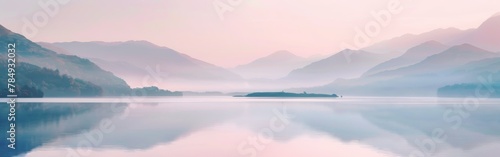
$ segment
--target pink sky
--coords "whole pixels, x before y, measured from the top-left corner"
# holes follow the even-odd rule
[[[242,0],[242,3],[231,7],[232,11],[223,14],[224,20],[220,19],[213,5],[214,0],[168,0],[144,1],[116,0],[96,1],[70,0],[67,4],[59,5],[59,9],[39,30],[31,39],[35,41],[55,42],[74,41],[112,41],[147,40],[161,46],[166,46],[199,59],[224,67],[233,67],[239,64],[246,63],[279,50],[287,50],[304,57],[320,54],[331,54],[339,51],[341,42],[352,43],[356,27],[362,28],[369,22],[374,20],[370,12],[386,9],[391,0],[376,1],[368,0],[315,0],[311,1],[303,0],[292,1],[286,0]],[[395,0],[400,2],[402,9],[401,13],[393,15],[389,25],[373,38],[374,42],[408,33],[419,33],[438,28],[456,27],[462,29],[475,28],[489,17],[499,11],[500,1],[496,0],[437,0],[433,1]],[[37,1],[27,0],[1,2],[0,8],[3,12],[0,16],[0,23],[15,32],[23,32],[23,18],[31,20],[34,15],[44,11]],[[39,2],[54,1],[58,0],[40,0]],[[219,0],[224,4],[228,0]]]

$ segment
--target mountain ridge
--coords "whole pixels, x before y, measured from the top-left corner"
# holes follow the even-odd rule
[[[72,55],[59,54],[54,51],[44,48],[19,34],[13,32],[11,33],[5,33],[0,35],[0,43],[6,45],[9,43],[16,43],[16,50],[17,62],[23,62],[35,65],[42,68],[46,68],[55,70],[57,69],[61,74],[65,74],[82,80],[91,82],[103,88],[103,95],[108,96],[125,95],[129,94],[129,87],[127,83],[120,78],[107,71],[102,70],[101,68],[89,60]],[[7,53],[6,47],[3,47],[2,53]],[[93,77],[95,76],[101,76],[99,77]]]
[[[0,23],[0,35],[6,35],[14,33],[2,25]]]
[[[49,43],[54,46],[66,50],[75,55],[90,59],[100,63],[109,64],[119,63],[122,64],[129,64],[134,67],[138,67],[139,71],[136,70],[137,73],[129,72],[121,70],[118,66],[109,65],[104,67],[108,70],[123,78],[134,87],[139,87],[155,85],[155,82],[159,87],[177,90],[209,90],[209,85],[212,88],[217,88],[216,83],[222,84],[227,83],[238,83],[243,81],[241,77],[225,69],[212,64],[197,59],[185,54],[179,52],[167,47],[157,45],[147,41],[140,40],[138,41],[110,42],[65,42]],[[144,77],[154,77],[155,81],[144,82]]]
[[[405,53],[398,57],[389,60],[373,67],[363,74],[362,76],[367,76],[375,74],[379,72],[385,71],[388,70],[392,70],[417,63],[423,60],[427,57],[436,54],[445,50],[445,49],[449,47],[439,42],[432,40],[420,44],[416,46],[409,49]]]
[[[387,52],[400,51],[406,51],[410,48],[420,43],[431,40],[435,40],[444,44],[449,45],[457,45],[467,43],[469,43],[490,51],[500,51],[500,44],[497,42],[500,41],[500,30],[497,28],[500,28],[500,17],[498,13],[494,15],[489,17],[484,21],[476,28],[469,29],[465,30],[461,30],[453,27],[445,28],[440,28],[418,34],[406,34],[396,37],[378,42],[369,46],[362,48],[364,50],[381,53]]]
[[[360,76],[370,68],[380,63],[389,59],[388,57],[382,54],[377,54],[360,50],[353,50],[347,49],[320,60],[312,63],[302,68],[297,69],[290,72],[286,77],[280,80],[291,82],[302,81],[312,82],[306,85],[311,85],[331,82],[333,80],[340,78],[355,78]]]
[[[495,53],[479,48],[470,44],[463,44],[459,45],[453,46],[442,52],[428,57],[420,62],[409,66],[393,70],[387,71],[382,72],[374,75],[375,76],[390,76],[395,75],[397,76],[402,75],[415,74],[432,71],[441,70],[448,67],[446,66],[456,66],[470,62],[474,61],[493,57],[500,55]],[[447,62],[443,62],[444,59]]]
[[[291,71],[295,69],[300,68],[308,64],[314,60],[306,58],[301,57],[294,54],[290,52],[285,50],[281,50],[270,54],[263,57],[258,58],[254,60],[249,63],[237,66],[231,70],[238,74],[247,79],[277,79],[285,76]]]

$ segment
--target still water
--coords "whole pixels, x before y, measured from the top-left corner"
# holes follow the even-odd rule
[[[497,157],[500,152],[500,99],[446,98],[378,98],[356,97],[352,98],[272,99],[222,97],[182,97],[180,98],[154,98],[132,99],[111,98],[93,99],[26,99],[16,107],[16,150],[8,148],[7,132],[9,128],[6,118],[2,118],[0,128],[4,133],[1,141],[0,156],[43,157],[109,157],[113,156],[128,157],[146,156],[151,157],[164,156],[187,157],[209,156],[226,157],[275,157],[279,156],[296,157],[346,157],[394,157],[398,156],[473,157]],[[7,105],[0,105],[1,117],[7,117],[9,109]]]

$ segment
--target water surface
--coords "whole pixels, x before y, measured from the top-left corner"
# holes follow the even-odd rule
[[[369,98],[365,97],[343,98],[277,99],[218,97],[182,97],[178,98],[110,98],[88,99],[20,99],[21,103],[18,107],[17,147],[14,152],[6,147],[7,141],[1,140],[2,152],[8,151],[7,156],[45,157],[50,156],[85,156],[98,157],[121,156],[179,156],[188,157],[207,156],[230,157],[272,157],[279,156],[298,157],[311,156],[330,157],[334,156],[385,157],[405,156],[468,157],[496,157],[500,152],[500,100],[496,99],[402,98]],[[7,115],[7,107],[2,106],[1,113]],[[7,130],[7,126],[2,123],[1,130]]]

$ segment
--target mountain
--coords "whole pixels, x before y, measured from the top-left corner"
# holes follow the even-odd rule
[[[451,83],[438,89],[437,94],[442,97],[500,97],[500,57],[495,58],[490,58],[472,62],[466,64],[461,66],[454,69],[449,72],[452,77],[456,78],[460,78],[460,80]],[[475,92],[479,89],[479,94]]]
[[[465,64],[469,62],[490,58],[496,57],[500,55],[474,46],[469,44],[464,44],[460,45],[454,46],[440,53],[428,57],[422,61],[416,64],[409,66],[393,70],[385,71],[374,75],[383,76],[393,76],[412,75],[417,74],[428,73],[442,70],[451,68]]]
[[[72,53],[67,51],[68,50],[63,49],[49,43],[43,42],[37,42],[37,44],[45,48],[53,51],[59,54],[69,55],[73,55]]]
[[[500,51],[500,28],[500,15],[496,14],[484,22],[472,33],[464,39],[462,40],[466,43],[470,43],[479,47],[492,51]]]
[[[137,79],[143,79],[145,75],[146,76],[151,76],[150,72],[153,74],[153,75],[157,75],[158,78],[159,74],[154,74],[156,69],[154,68],[156,67],[151,67],[150,71],[149,73],[145,68],[140,68],[127,62],[119,61],[109,61],[101,59],[93,58],[90,60],[103,69],[107,70],[108,71],[112,71],[113,73],[121,78],[124,78],[127,82],[128,80],[126,79],[133,78],[138,76],[142,76],[142,78],[140,77]],[[130,85],[134,86],[133,84]]]
[[[438,89],[444,86],[462,83],[478,83],[477,77],[483,74],[500,70],[500,62],[497,58],[500,54],[490,52],[476,47],[469,44],[463,44],[449,48],[442,52],[428,57],[418,63],[408,66],[392,70],[385,71],[371,75],[353,79],[338,79],[331,83],[326,85],[311,88],[301,89],[295,89],[291,91],[298,91],[338,93],[342,95],[377,96],[437,96]]]
[[[318,85],[327,83],[332,81],[338,78],[356,78],[360,76],[365,72],[374,66],[383,62],[389,58],[385,55],[372,53],[364,51],[359,51],[346,49],[329,57],[312,63],[302,68],[297,69],[292,71],[284,78],[281,80],[288,82],[301,82],[305,85]]]
[[[71,42],[49,43],[44,43],[44,45],[50,45],[81,57],[88,58],[98,64],[104,69],[112,72],[127,81],[131,86],[135,87],[156,86],[179,90],[204,90],[222,88],[232,88],[231,84],[236,84],[242,81],[241,77],[227,70],[191,57],[166,47],[159,46],[146,41],[128,41],[124,42]]]
[[[479,83],[463,83],[459,84],[449,85],[439,88],[436,94],[440,97],[460,97],[464,98],[469,97],[473,97],[490,98],[488,97],[496,98],[500,98],[500,84],[490,84],[485,87],[483,84]],[[482,93],[479,96],[476,92],[478,88],[481,89],[484,93]],[[489,88],[493,89],[490,93],[487,89],[482,89],[480,88]]]
[[[290,72],[295,69],[300,68],[314,61],[306,58],[300,57],[290,52],[286,51],[278,51],[269,55],[255,60],[247,64],[236,66],[232,71],[247,79],[276,79],[281,78],[285,76]]]
[[[103,95],[125,95],[130,93],[130,89],[126,82],[107,71],[105,71],[90,61],[76,56],[60,54],[48,49],[44,48],[21,35],[10,31],[1,26],[0,29],[0,45],[6,45],[10,43],[14,43],[16,47],[16,61],[35,65],[39,67],[57,70],[63,75],[67,75],[73,78],[77,78],[82,80],[87,81],[99,86],[103,89]],[[7,47],[3,46],[0,50],[3,56],[6,56],[7,51]]]
[[[319,92],[330,92],[360,95],[409,96],[437,96],[438,92],[442,96],[446,95],[454,90],[459,90],[452,94],[447,95],[458,95],[468,92],[459,91],[461,88],[465,91],[469,89],[469,94],[471,85],[476,85],[478,81],[477,77],[486,73],[498,72],[498,65],[491,62],[491,58],[498,57],[500,53],[492,53],[500,50],[499,37],[500,19],[500,15],[494,15],[484,22],[477,28],[464,31],[452,28],[448,29],[440,29],[418,35],[407,35],[378,43],[365,49],[376,51],[376,49],[381,50],[395,48],[401,50],[412,45],[416,45],[423,40],[432,40],[449,45],[457,45],[437,54],[428,57],[424,59],[417,57],[412,60],[405,60],[416,64],[402,66],[398,68],[390,68],[392,64],[386,63],[375,67],[361,77],[357,79],[338,80],[322,87],[314,88],[320,90]],[[407,53],[414,50],[412,47]],[[406,62],[400,59],[399,63]],[[398,60],[401,58],[397,58],[393,60]],[[418,62],[418,59],[423,59]]]
[[[436,41],[429,41],[409,49],[407,52],[400,56],[387,61],[375,66],[362,75],[367,76],[384,71],[397,69],[400,68],[414,64],[419,62],[430,56],[441,52],[448,48],[449,47]]]
[[[3,36],[15,34],[13,32],[4,27],[5,26],[0,25],[0,36]]]
[[[18,71],[15,76],[16,82],[15,84],[20,92],[16,93],[19,97],[31,97],[35,95],[25,93],[37,93],[39,90],[43,94],[35,94],[36,97],[89,97],[102,96],[102,88],[90,82],[84,81],[79,79],[75,79],[66,75],[60,75],[59,70],[53,70],[45,68],[41,68],[37,66],[31,64],[25,63],[17,63],[16,67],[16,71]],[[0,62],[0,66],[3,69],[7,69],[7,60],[3,58]],[[8,76],[6,75],[0,75],[0,80],[7,83]],[[6,92],[9,90],[2,88],[0,96],[5,98],[8,93],[1,93]],[[27,88],[30,90],[23,90],[23,88]]]
[[[477,79],[477,76],[481,75],[483,73],[493,73],[499,71],[500,71],[500,57],[495,57],[493,58],[489,58],[471,62],[468,63],[455,68],[455,69],[452,74],[469,74],[471,79]]]
[[[490,17],[477,28],[465,30],[461,30],[456,28],[438,29],[427,32],[420,34],[406,34],[402,36],[379,42],[370,46],[363,48],[363,50],[374,52],[381,52],[406,51],[410,48],[414,46],[427,41],[434,40],[447,45],[457,45],[467,43],[477,46],[490,51],[500,51],[500,44],[497,42],[500,41],[500,30],[497,28],[500,28],[500,16],[498,13]]]
[[[422,43],[429,41],[435,41],[449,45],[455,45],[459,42],[457,40],[461,39],[468,34],[474,30],[462,30],[455,28],[447,28],[445,29],[437,29],[427,32],[420,34],[406,34],[399,37],[394,38],[376,43],[370,46],[363,48],[363,50],[374,52],[382,53],[387,52],[406,52],[411,48]]]

